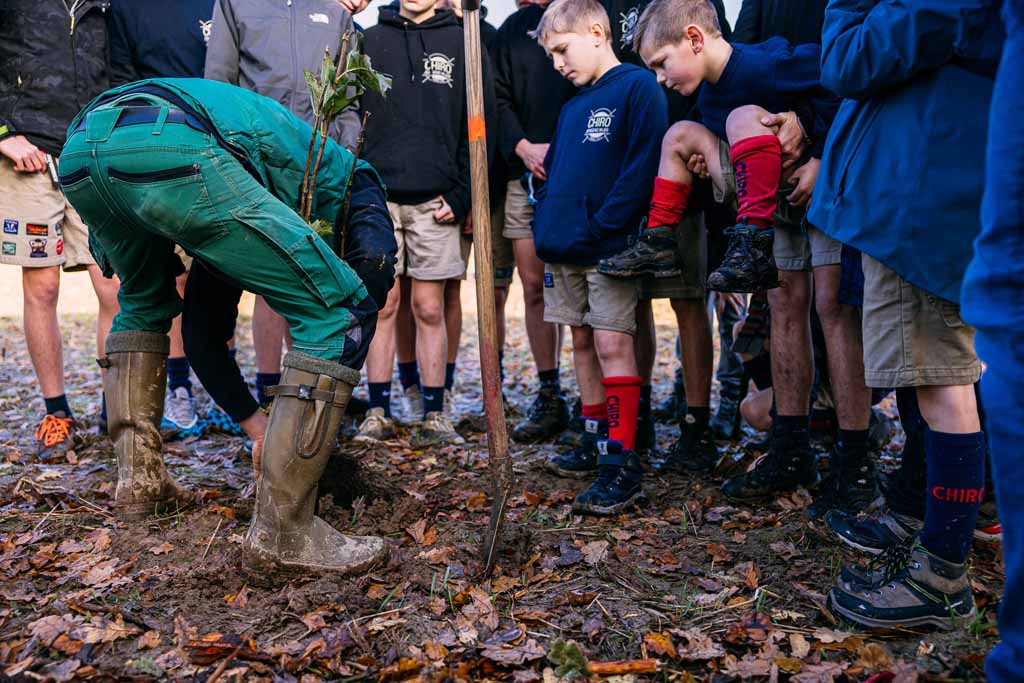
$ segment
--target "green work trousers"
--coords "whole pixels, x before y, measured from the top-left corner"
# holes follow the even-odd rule
[[[71,135],[60,158],[60,178],[67,197],[89,226],[91,251],[107,276],[116,273],[120,280],[119,309],[111,331],[140,330],[166,333],[183,306],[174,286],[181,260],[174,253],[175,244],[242,288],[264,296],[270,307],[288,320],[294,350],[338,363],[362,334],[361,327],[377,314],[360,279],[299,216],[258,182],[233,155],[221,147],[212,136],[182,123],[151,123],[115,126],[120,114],[115,107],[89,112],[85,128]]]

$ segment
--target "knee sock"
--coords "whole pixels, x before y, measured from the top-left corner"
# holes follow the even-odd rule
[[[405,390],[412,386],[420,386],[420,378],[418,370],[418,366],[416,361],[398,362],[399,377],[402,388]]]
[[[939,432],[927,429],[926,436],[928,494],[925,520],[920,539],[926,549],[950,562],[963,563],[971,547],[978,512],[984,492],[984,433],[954,434]]]
[[[698,431],[702,431],[709,426],[710,418],[710,408],[706,406],[702,407],[687,406],[687,415],[694,417],[693,422],[694,426]],[[688,424],[691,421],[687,420]]]
[[[587,419],[602,420],[606,420],[608,416],[607,407],[607,403],[600,403],[596,404],[583,404],[581,407],[581,416]]]
[[[738,202],[737,220],[745,220],[749,224],[766,228],[772,225],[774,213],[777,207],[777,194],[781,177],[781,145],[776,135],[761,135],[742,140],[731,146],[731,159],[734,170]]]
[[[172,357],[167,359],[167,370],[168,390],[172,391],[180,387],[185,387],[191,397],[192,394],[192,387],[189,374],[190,367],[187,358],[183,356],[181,357]]]
[[[456,366],[456,362],[450,362],[446,364],[445,383],[445,390],[451,391],[454,385],[454,381]]]
[[[654,181],[654,187],[649,209],[647,228],[666,226],[674,229],[681,220],[687,206],[689,196],[692,188],[691,184],[677,182],[660,177],[656,177]]]
[[[848,457],[846,461],[848,465],[859,464],[868,457],[868,430],[849,430],[839,429],[837,445],[841,452]]]
[[[44,397],[45,409],[47,414],[55,414],[62,411],[66,417],[74,417],[66,398],[66,394],[62,394],[55,397]]]
[[[281,373],[261,373],[257,372],[256,377],[257,399],[262,406],[268,405],[272,401],[272,397],[267,393],[267,389],[280,383]]]
[[[391,403],[390,399],[391,381],[384,382],[368,382],[369,402],[369,409],[380,408],[384,409],[385,417],[391,417]]]
[[[924,518],[927,496],[927,474],[925,448],[925,434],[927,427],[920,412],[915,387],[905,387],[896,389],[896,398],[900,420],[905,434],[905,440],[901,456],[901,465],[894,478],[894,489],[887,498],[887,503],[895,512],[920,519]]]
[[[422,392],[424,403],[424,418],[428,413],[435,412],[442,412],[444,408],[444,386],[432,387],[422,386]]]
[[[637,376],[604,377],[602,384],[605,389],[609,428],[609,439],[620,442],[625,450],[631,451],[635,449],[641,378]]]
[[[541,391],[546,391],[556,393],[560,392],[560,386],[559,371],[557,367],[552,369],[539,371],[538,375]]]
[[[638,419],[651,419],[652,403],[652,384],[642,384],[640,387],[638,413]]]
[[[810,448],[809,429],[809,422],[808,415],[804,414],[792,416],[775,414],[773,420],[772,438],[774,439],[780,436],[789,436],[798,448],[802,448],[806,451]],[[775,408],[773,405],[773,413]]]

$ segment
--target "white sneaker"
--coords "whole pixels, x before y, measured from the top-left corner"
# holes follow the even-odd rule
[[[182,431],[194,428],[198,421],[193,398],[186,387],[179,387],[167,393],[165,398],[164,415],[161,427],[165,430]]]
[[[420,389],[418,385],[414,384],[403,390],[401,398],[402,412],[406,422],[411,423],[419,422],[423,418],[424,412],[424,400]]]
[[[391,438],[395,436],[394,420],[386,416],[384,408],[376,407],[368,411],[356,434],[353,438],[353,442],[368,443],[377,443]]]
[[[456,432],[448,416],[441,412],[434,411],[427,414],[420,424],[417,440],[423,445],[446,445],[451,444],[460,445],[465,443],[465,439]]]

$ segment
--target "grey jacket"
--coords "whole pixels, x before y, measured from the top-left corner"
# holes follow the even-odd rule
[[[326,47],[334,57],[340,49],[343,33],[353,31],[351,44],[355,43],[354,27],[350,14],[335,0],[217,0],[214,8],[212,29],[207,51],[204,76],[208,78],[233,84],[277,100],[309,124],[313,122],[312,104],[304,74],[307,70],[318,75]],[[358,106],[347,109],[333,121],[330,136],[349,149],[355,148],[359,127]]]

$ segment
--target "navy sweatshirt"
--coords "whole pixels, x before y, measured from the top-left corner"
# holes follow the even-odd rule
[[[822,86],[820,69],[821,45],[813,44],[792,46],[784,38],[774,37],[764,42],[752,45],[732,44],[733,52],[717,83],[705,82],[701,87],[698,102],[702,123],[720,138],[726,140],[726,119],[732,111],[744,105],[756,105],[774,113],[793,111],[797,113],[805,131],[812,139],[810,151],[813,157],[821,159],[827,134],[839,106],[840,99]]]
[[[213,10],[214,0],[163,0],[159,2],[139,2],[135,0],[113,0],[109,20],[109,31],[112,86],[149,78],[166,77],[202,78]]]
[[[624,64],[611,69],[594,84],[583,88],[563,106],[545,163],[548,181],[541,191],[533,223],[535,245],[539,257],[546,262],[589,266],[625,248],[629,235],[635,235],[648,208],[654,180],[658,168],[661,142],[668,126],[667,104],[662,90],[652,73],[633,65]]]

